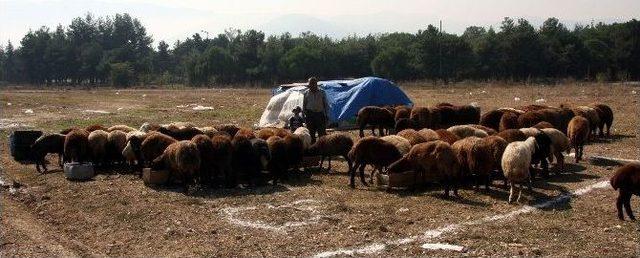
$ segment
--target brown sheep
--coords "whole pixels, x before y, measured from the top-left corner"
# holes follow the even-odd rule
[[[229,187],[235,187],[237,184],[237,177],[243,176],[250,185],[255,185],[257,177],[258,177],[264,166],[266,166],[270,158],[268,155],[268,145],[266,148],[266,155],[263,155],[265,150],[266,142],[261,139],[255,138],[251,140],[243,136],[233,137],[231,141],[232,150],[231,159],[231,163],[232,171],[229,175],[225,175],[226,185]],[[254,147],[254,141],[256,146]]]
[[[271,175],[274,185],[278,185],[278,181],[284,181],[287,177],[288,160],[287,153],[287,147],[285,141],[281,137],[277,136],[273,136],[266,140],[270,155],[270,159],[267,166],[267,169]]]
[[[93,124],[95,125],[92,125],[85,127],[85,130],[90,133],[96,130],[99,130],[108,131],[108,129],[102,125],[98,124]]]
[[[502,117],[505,112],[504,110],[492,110],[488,112],[483,114],[482,113],[479,124],[493,129],[497,131],[499,130],[499,127],[500,121]]]
[[[391,164],[387,170],[387,174],[400,173],[412,170],[416,172],[416,177],[422,179],[419,181],[438,181],[444,185],[445,196],[449,196],[450,188],[453,188],[454,195],[458,197],[458,182],[460,178],[460,171],[458,162],[455,153],[449,144],[440,140],[414,145],[409,153],[399,160]]]
[[[265,127],[267,128],[262,128],[255,133],[255,137],[265,140],[266,140],[272,136],[276,136],[276,132],[275,128],[269,127]]]
[[[288,165],[287,167],[295,170],[293,171],[298,171],[301,163],[303,161],[303,157],[305,148],[304,147],[304,143],[302,137],[299,135],[294,134],[290,134],[283,138],[286,148],[286,153]]]
[[[222,125],[214,126],[215,129],[219,131],[222,131],[227,133],[231,136],[233,137],[237,132],[237,131],[241,129],[237,126],[232,124],[226,124]]]
[[[139,150],[140,157],[138,157],[138,161],[141,166],[149,165],[158,157],[163,154],[166,148],[170,145],[178,141],[170,136],[157,132],[150,132],[146,137],[141,143]]]
[[[394,127],[395,123],[394,117],[394,113],[387,109],[381,107],[373,106],[367,106],[359,109],[356,119],[356,123],[359,128],[359,133],[360,137],[364,137],[364,130],[368,124],[372,126],[372,134],[375,135],[375,128],[378,128],[380,136],[384,136],[384,128],[390,129]]]
[[[606,126],[607,133],[606,134],[607,137],[610,137],[610,128],[613,122],[614,116],[612,109],[607,105],[599,103],[595,103],[590,105],[593,109],[595,109],[600,119],[598,126],[599,131],[599,135],[604,138],[604,127]]]
[[[502,131],[495,135],[502,138],[509,143],[517,141],[524,141],[528,138],[527,137],[523,132],[517,129],[509,129]]]
[[[107,144],[107,154],[108,160],[112,162],[116,162],[121,163],[124,159],[122,154],[126,146],[127,142],[127,134],[122,131],[115,130],[108,133]]]
[[[237,133],[233,136],[236,137],[240,136],[248,138],[250,140],[256,138],[256,136],[251,128],[241,128],[236,132]],[[275,132],[274,130],[274,134],[275,136]]]
[[[223,176],[225,180],[232,177],[232,169],[231,165],[232,157],[232,148],[231,137],[222,134],[220,135],[214,135],[211,139],[212,144],[213,148],[212,156],[209,158],[213,167],[212,174],[212,180],[215,185],[220,176]]]
[[[600,119],[598,115],[598,112],[593,108],[585,106],[579,106],[574,108],[573,109],[573,110],[576,116],[581,116],[585,118],[589,121],[590,130],[591,134],[590,133],[590,138],[595,138],[598,127],[600,123]]]
[[[571,147],[567,149],[568,153],[573,147],[575,150],[575,162],[578,163],[582,158],[583,154],[584,144],[588,141],[590,133],[590,128],[589,121],[585,118],[581,116],[576,116],[569,122],[568,129],[568,135]]]
[[[496,135],[492,135],[481,139],[488,145],[492,156],[493,168],[495,170],[499,173],[495,174],[499,177],[503,178],[505,187],[506,187],[507,183],[506,179],[503,174],[501,163],[502,156],[508,144],[508,142],[502,138]]]
[[[412,109],[411,107],[403,105],[399,106],[394,107],[395,111],[394,120],[397,121],[402,118],[410,118],[410,116]]]
[[[475,175],[476,189],[479,190],[481,182],[485,184],[485,190],[488,191],[491,180],[493,164],[493,154],[489,145],[480,138],[472,136],[460,140],[453,144],[452,147],[455,153],[461,168],[461,174],[466,177],[470,177]]]
[[[415,130],[413,129],[405,129],[405,130],[398,132],[397,135],[402,137],[408,140],[412,146],[421,143],[428,141],[425,137]]]
[[[523,110],[525,112],[535,111],[543,109],[550,108],[550,106],[545,105],[531,104],[533,105],[529,105],[518,108],[519,110]]]
[[[86,130],[82,129],[73,129],[66,134],[64,146],[64,156],[63,160],[73,162],[84,162],[88,160],[90,151],[89,146],[88,138],[89,134]]]
[[[499,123],[499,132],[504,131],[510,129],[516,129],[520,128],[518,120],[520,116],[520,114],[513,112],[505,112],[502,116]]]
[[[456,135],[449,131],[445,129],[439,129],[435,131],[439,138],[439,140],[449,143],[451,145],[455,143],[457,141],[461,139]]]
[[[359,169],[360,178],[363,185],[368,186],[364,177],[364,170],[366,165],[372,165],[373,169],[370,176],[370,183],[373,183],[373,178],[377,169],[382,174],[382,169],[388,166],[402,157],[401,153],[395,145],[382,139],[370,136],[361,139],[355,144],[348,154],[349,159],[352,160],[354,165],[349,172],[350,178],[350,187],[355,189],[355,171]]]
[[[555,128],[552,124],[546,121],[542,121],[531,127],[533,128],[540,129],[551,128]]]
[[[126,125],[115,125],[110,127],[105,131],[109,132],[117,130],[122,131],[126,133],[133,131],[137,130],[136,129]]]
[[[435,126],[432,122],[432,116],[431,111],[429,108],[425,107],[415,107],[411,110],[410,115],[410,120],[415,121],[417,128],[415,129],[426,128],[432,128]]]
[[[482,130],[488,134],[486,135],[494,135],[498,132],[492,128],[481,125],[475,124],[469,124],[469,126],[474,127],[474,128]]]
[[[322,165],[326,157],[329,163],[327,170],[329,173],[331,170],[331,156],[340,156],[344,157],[348,164],[349,170],[350,171],[352,167],[352,161],[349,159],[348,154],[354,144],[353,140],[349,134],[343,133],[334,133],[336,134],[331,134],[320,137],[317,141],[308,148],[305,154],[309,156],[320,155],[321,157],[320,167],[322,170]]]
[[[196,145],[199,153],[200,164],[198,176],[198,179],[201,184],[212,186],[213,180],[211,180],[218,177],[214,173],[214,168],[213,159],[215,154],[214,147],[213,143],[209,137],[203,134],[201,134],[193,137],[191,141]]]
[[[202,131],[194,127],[181,127],[173,126],[168,128],[162,127],[157,131],[171,137],[179,141],[187,140],[191,140],[194,136],[201,134],[205,134]]]
[[[406,129],[416,129],[420,127],[414,120],[406,118],[401,118],[397,120],[396,121],[394,128],[394,132],[396,132],[396,133]]]
[[[152,167],[154,170],[169,169],[169,178],[168,183],[172,183],[177,178],[182,182],[185,192],[188,192],[189,186],[193,184],[194,178],[198,178],[198,174],[200,167],[200,155],[197,146],[194,142],[185,140],[186,141],[177,141],[172,143],[168,146],[166,148],[161,155],[154,159],[152,163]]]
[[[418,131],[418,133],[428,141],[432,141],[440,139],[439,135],[434,130],[426,128],[424,128]]]
[[[631,209],[631,199],[632,195],[640,196],[640,164],[636,163],[629,163],[616,170],[615,174],[611,177],[610,182],[614,190],[618,190],[619,192],[616,203],[617,212],[619,220],[625,220],[622,209],[623,205],[628,216],[632,220],[636,220]]]
[[[34,159],[36,168],[39,173],[47,172],[46,162],[45,158],[47,154],[52,153],[58,154],[58,164],[62,169],[63,163],[62,158],[64,154],[64,145],[66,136],[62,134],[47,134],[38,138],[31,147],[31,151],[33,159]],[[42,167],[43,171],[39,168]]]
[[[94,163],[95,164],[105,165],[107,160],[107,152],[108,132],[101,130],[96,130],[88,134],[88,138],[89,148],[91,152],[91,156]]]

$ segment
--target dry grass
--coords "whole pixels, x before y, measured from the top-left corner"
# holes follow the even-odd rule
[[[487,194],[467,189],[461,191],[462,199],[443,199],[441,187],[434,186],[422,191],[396,192],[390,193],[360,186],[355,190],[349,189],[345,163],[339,161],[330,175],[309,169],[283,186],[196,192],[195,196],[186,196],[171,189],[152,189],[124,171],[109,171],[89,182],[79,183],[65,180],[60,172],[39,175],[34,167],[13,162],[5,150],[2,154],[2,178],[14,179],[25,186],[17,194],[9,194],[5,188],[0,196],[3,208],[0,231],[0,256],[96,255],[129,256],[307,256],[344,247],[357,247],[394,239],[423,234],[426,230],[512,211],[522,206],[506,204],[507,190],[496,186]],[[56,131],[70,126],[97,123],[138,125],[144,122],[189,121],[199,125],[210,125],[227,122],[250,126],[256,123],[271,93],[264,89],[199,90],[142,90],[50,91],[7,90],[0,98],[3,119],[32,125],[47,131]],[[369,256],[497,255],[622,256],[638,255],[640,238],[637,224],[617,221],[614,204],[615,192],[607,187],[544,210],[505,221],[489,223],[444,235],[436,241],[468,247],[467,253],[423,250],[420,242],[391,247]],[[410,85],[404,88],[417,105],[432,105],[439,102],[466,103],[477,102],[485,111],[497,107],[527,105],[543,97],[550,106],[565,103],[577,105],[598,101],[610,104],[615,113],[613,142],[594,143],[586,147],[585,154],[637,159],[640,153],[635,135],[638,123],[637,96],[630,93],[638,88],[624,85],[568,85],[546,86],[466,84],[443,87],[421,87]],[[606,179],[615,168],[599,167],[581,163],[567,166],[577,174],[566,174],[534,183],[534,193],[526,192],[524,203],[532,204],[551,199],[563,193]],[[281,231],[243,227],[230,222],[223,211],[226,207],[258,207],[238,214],[237,219],[253,222],[259,221],[277,227],[314,218],[310,225],[286,227]],[[175,106],[194,103],[215,107],[212,111],[196,111]],[[317,200],[312,211],[300,206],[286,206],[294,201],[307,199]],[[0,149],[7,150],[7,131],[3,131]],[[86,109],[108,111],[112,114],[86,113]],[[33,109],[34,114],[25,114],[24,109]]]

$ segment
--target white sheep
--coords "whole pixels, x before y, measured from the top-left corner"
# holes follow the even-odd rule
[[[530,127],[526,127],[528,128],[521,128],[519,129],[525,136],[530,137],[534,137],[540,133],[540,130],[536,128]]]
[[[464,139],[464,138],[473,136],[481,138],[487,137],[488,135],[486,132],[480,129],[474,128],[473,126],[467,125],[458,125],[454,126],[451,126],[446,130],[454,134],[460,138],[460,139]]]
[[[507,146],[502,157],[501,164],[505,178],[506,178],[510,185],[510,193],[508,202],[511,203],[513,200],[516,183],[520,184],[518,191],[518,198],[517,200],[519,203],[522,190],[522,184],[526,181],[530,190],[531,188],[530,181],[531,177],[529,169],[530,169],[532,156],[536,147],[536,141],[534,137],[530,137],[523,141],[516,141],[509,144]]]
[[[310,135],[310,131],[305,127],[298,127],[294,132],[295,135],[299,135],[302,138],[304,147],[305,150],[309,148],[311,145],[312,140]]]
[[[396,135],[390,135],[386,136],[380,138],[387,142],[391,143],[396,146],[396,147],[400,152],[403,156],[409,152],[412,146],[408,140],[400,136]]]

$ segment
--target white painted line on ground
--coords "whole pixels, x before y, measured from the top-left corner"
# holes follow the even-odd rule
[[[432,250],[447,250],[461,252],[465,250],[465,247],[456,245],[445,244],[439,243],[427,243],[422,245],[422,248]]]
[[[224,216],[230,223],[245,227],[267,230],[279,233],[285,233],[287,229],[309,225],[318,223],[322,217],[322,216],[318,210],[320,201],[309,199],[295,201],[287,204],[277,206],[269,204],[263,204],[264,208],[271,209],[277,209],[290,208],[299,210],[308,211],[312,215],[303,221],[291,222],[287,222],[281,225],[275,225],[265,222],[256,220],[256,221],[238,218],[238,215],[244,212],[258,209],[263,207],[256,206],[234,207],[225,208],[221,210]]]
[[[457,231],[467,226],[475,226],[495,221],[511,219],[516,216],[529,213],[561,203],[570,199],[575,196],[580,196],[590,192],[596,189],[605,188],[609,186],[609,180],[598,182],[576,190],[574,192],[561,195],[551,200],[538,204],[532,206],[526,205],[520,209],[505,213],[486,217],[479,219],[455,224],[451,224],[440,228],[425,231],[422,235],[417,235],[404,238],[366,245],[362,247],[348,248],[341,248],[336,250],[323,252],[313,255],[313,257],[321,258],[324,257],[331,257],[339,255],[370,254],[378,253],[391,246],[397,246],[409,244],[415,242],[425,242],[440,237],[442,234]]]

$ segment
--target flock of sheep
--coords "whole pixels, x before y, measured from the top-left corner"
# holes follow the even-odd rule
[[[376,172],[391,174],[414,171],[416,185],[439,181],[448,197],[451,188],[456,196],[457,189],[463,182],[474,181],[477,189],[483,184],[488,191],[494,177],[503,178],[505,184],[510,184],[509,202],[514,201],[516,189],[519,201],[523,184],[531,188],[531,182],[537,175],[536,171],[541,171],[540,176],[547,179],[549,163],[556,159],[556,173],[562,172],[564,157],[562,153],[574,147],[576,163],[582,158],[583,145],[597,136],[608,137],[613,120],[613,112],[607,105],[599,104],[579,107],[531,105],[518,108],[500,108],[481,114],[480,108],[469,105],[459,106],[443,102],[433,107],[381,107],[369,106],[361,109],[356,118],[361,137],[355,141],[350,133],[334,133],[320,137],[313,145],[308,130],[302,127],[293,132],[279,128],[264,128],[257,130],[230,125],[199,128],[190,123],[152,124],[146,123],[137,129],[124,125],[108,127],[93,125],[86,128],[70,128],[58,134],[47,134],[38,139],[32,147],[38,171],[47,170],[44,159],[46,153],[57,153],[67,162],[79,162],[92,161],[95,165],[128,164],[141,171],[144,166],[157,170],[169,170],[170,183],[180,182],[187,188],[196,182],[202,185],[234,187],[240,184],[254,185],[272,180],[273,184],[286,180],[291,171],[298,171],[305,156],[321,156],[320,168],[327,158],[330,171],[332,156],[342,156],[349,165],[350,187],[355,187],[355,175],[358,170],[362,185],[368,185],[364,174],[365,166],[372,166],[371,183]],[[364,137],[363,129],[371,125],[373,136]],[[377,127],[379,136],[374,135]]]

